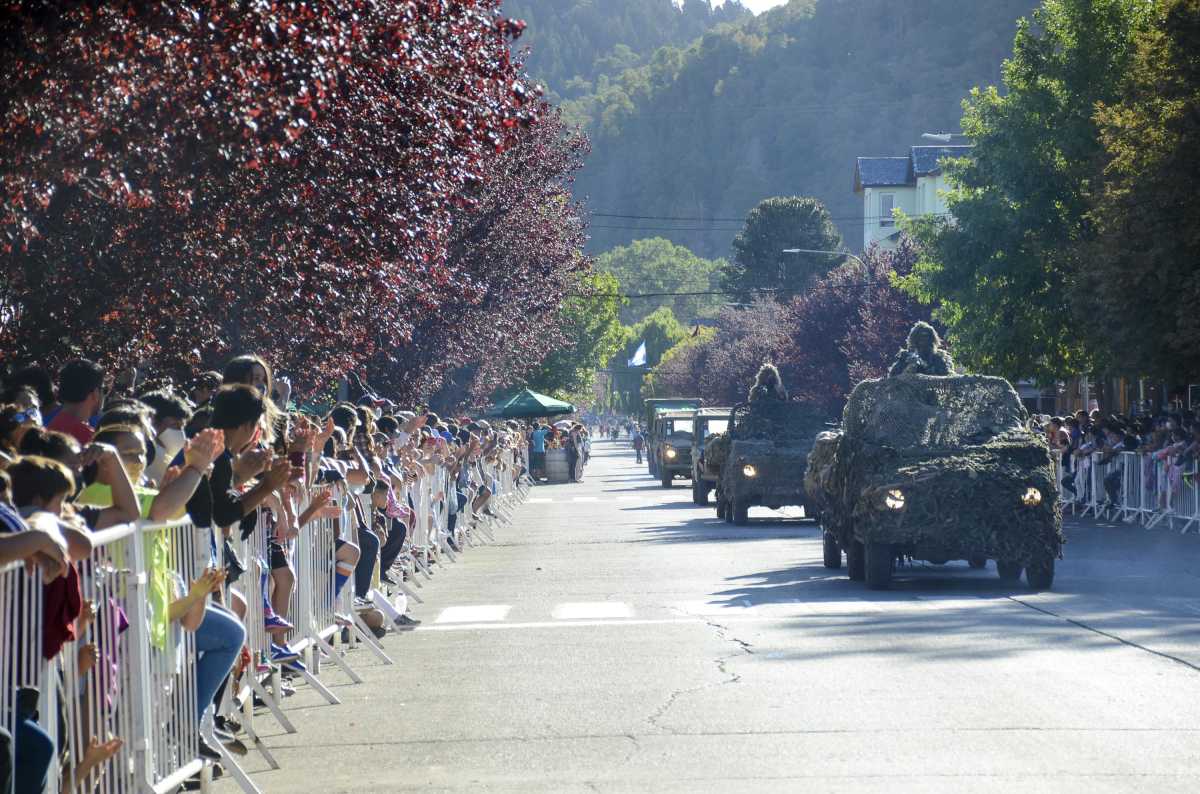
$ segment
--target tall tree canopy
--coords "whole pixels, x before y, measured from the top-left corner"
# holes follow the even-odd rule
[[[668,306],[679,321],[686,324],[694,323],[698,319],[714,315],[718,306],[725,301],[718,295],[690,294],[669,295],[664,293],[702,293],[718,291],[718,275],[724,261],[702,259],[684,247],[678,246],[661,237],[635,241],[628,246],[620,246],[597,257],[595,264],[597,269],[611,273],[617,278],[626,294],[661,294],[661,297],[632,299],[622,307],[620,319],[623,324],[630,325],[643,319],[661,306]]]
[[[529,388],[545,393],[573,397],[583,395],[592,385],[597,369],[607,362],[625,341],[625,330],[617,320],[621,304],[617,279],[609,273],[595,272],[582,277],[573,287],[571,297],[564,303],[555,317],[555,333],[561,334],[564,340],[524,381]]]
[[[521,26],[497,15],[498,0],[293,3],[289,2],[161,4],[112,2],[28,2],[10,2],[0,22],[0,248],[0,355],[52,361],[80,352],[111,362],[212,362],[245,349],[271,352],[274,364],[312,381],[373,360],[380,367],[435,318],[461,317],[465,307],[547,299],[524,291],[504,291],[473,257],[454,256],[450,245],[479,239],[475,233],[456,237],[455,222],[471,222],[471,208],[504,173],[495,162],[547,117],[509,53]],[[515,207],[510,200],[495,217],[530,231],[507,236],[511,284],[530,277],[529,268],[577,269],[579,258],[560,253],[578,243],[578,220],[563,212],[567,174],[539,170],[534,196],[557,192],[557,205]],[[494,331],[511,348],[531,342],[512,323]],[[546,236],[546,226],[567,225]]]
[[[1095,202],[1094,218],[1100,233],[1083,270],[1084,314],[1093,339],[1104,348],[1115,367],[1126,373],[1174,378],[1193,377],[1200,371],[1200,202],[1196,201],[1196,178],[1200,150],[1200,0],[1162,0],[1149,28],[1138,39],[1122,98],[1101,108],[1097,116],[1107,161],[1104,189]]]
[[[915,295],[938,304],[937,316],[949,329],[958,357],[972,368],[1014,378],[1034,376],[1046,379],[1092,370],[1095,360],[1068,301],[1079,286],[1085,246],[1094,239],[1094,228],[1087,218],[1098,163],[1104,154],[1095,117],[1097,104],[1117,102],[1134,50],[1134,34],[1145,22],[1149,5],[1144,0],[1048,0],[1029,19],[1020,21],[1011,60],[1004,62],[1004,93],[994,87],[972,90],[961,125],[974,142],[973,156],[948,169],[952,223],[940,218],[918,219],[912,229],[926,251],[909,283]]]
[[[786,302],[762,297],[745,307],[727,307],[718,314],[714,329],[695,339],[688,338],[664,355],[651,384],[658,394],[696,394],[713,405],[728,405],[742,400],[761,363],[769,360],[778,366],[791,395],[821,406],[832,414],[839,411],[848,392],[863,378],[883,376],[916,320],[929,320],[929,310],[907,296],[894,282],[911,271],[917,259],[917,248],[904,237],[898,247],[890,252],[872,246],[861,262],[847,262],[817,280],[811,290]]]
[[[755,290],[776,290],[786,298],[804,291],[822,275],[837,265],[839,257],[821,253],[783,253],[789,249],[807,249],[811,251],[839,251],[842,247],[842,239],[823,204],[815,199],[798,197],[777,197],[761,201],[749,214],[742,230],[733,241],[733,259],[724,268],[723,283],[727,289],[747,296]]]

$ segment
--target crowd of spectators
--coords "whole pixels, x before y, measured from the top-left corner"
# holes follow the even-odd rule
[[[396,564],[406,553],[416,514],[407,486],[441,471],[453,487],[438,495],[450,529],[469,501],[474,511],[487,513],[495,488],[483,464],[504,449],[525,450],[528,430],[514,422],[443,418],[431,412],[407,411],[367,391],[361,399],[315,408],[295,406],[288,381],[275,378],[265,358],[247,354],[230,360],[221,372],[198,372],[187,383],[142,379],[134,370],[116,377],[86,358],[69,361],[55,376],[33,365],[9,373],[0,392],[0,566],[17,560],[42,571],[45,605],[43,651],[49,659],[84,634],[97,608],[82,597],[78,564],[93,552],[93,532],[142,519],[158,522],[189,516],[205,565],[192,582],[172,582],[156,620],[165,632],[172,623],[193,634],[197,656],[195,720],[199,721],[246,665],[273,666],[287,674],[303,666],[287,642],[295,630],[287,611],[296,580],[295,545],[301,526],[341,514],[330,492],[367,493],[371,501],[352,499],[355,530],[341,524],[331,565],[337,593],[352,582],[355,608],[379,637],[386,631],[384,616],[367,599],[377,564],[383,582],[394,585],[410,569]],[[38,725],[36,691],[17,708],[14,736],[0,735],[0,793],[42,794],[57,758],[56,741]],[[94,738],[76,769],[59,768],[65,792],[120,749],[121,738]],[[245,649],[249,599],[262,599],[263,628],[274,640],[267,658],[251,659]],[[260,537],[270,575],[228,584],[246,570],[235,540]],[[233,752],[245,753],[236,721],[217,716],[213,736]],[[584,447],[580,428],[551,429],[546,443]],[[85,676],[95,658],[95,646],[71,644]],[[402,613],[389,628],[406,631],[420,622]],[[201,740],[200,755],[215,762],[221,753]]]
[[[576,421],[565,420],[552,424],[544,420],[536,420],[527,429],[530,469],[534,483],[540,483],[550,477],[546,461],[547,452],[551,450],[564,450],[567,480],[571,482],[578,482],[582,480],[584,468],[590,457],[590,433],[585,425]]]
[[[1112,414],[1105,416],[1098,410],[1080,411],[1068,416],[1042,416],[1033,418],[1036,428],[1044,432],[1050,448],[1062,460],[1061,481],[1065,503],[1085,504],[1090,498],[1091,477],[1085,476],[1092,466],[1103,467],[1103,508],[1117,507],[1133,495],[1123,493],[1127,478],[1121,468],[1109,465],[1123,452],[1139,453],[1143,468],[1138,478],[1146,492],[1154,494],[1157,510],[1169,510],[1168,494],[1178,492],[1195,471],[1200,445],[1200,423],[1193,412],[1184,410],[1127,416]],[[1165,488],[1160,480],[1160,471],[1165,479]]]

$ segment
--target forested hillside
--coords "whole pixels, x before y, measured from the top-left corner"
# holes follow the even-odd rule
[[[861,201],[851,190],[856,155],[902,155],[924,132],[958,130],[962,100],[972,86],[999,83],[1001,62],[1011,54],[1016,21],[1037,6],[1036,0],[994,0],[966,3],[957,0],[793,0],[786,6],[709,31],[684,49],[665,48],[595,91],[567,104],[568,117],[585,120],[594,150],[576,184],[576,196],[585,197],[593,215],[590,250],[600,252],[642,237],[663,236],[705,257],[725,256],[746,212],[765,196],[806,194],[825,202],[850,247],[861,246]]]
[[[680,5],[674,0],[505,0],[503,7],[505,15],[525,21],[528,27],[517,43],[518,49],[529,48],[530,54],[526,66],[529,73],[544,84],[552,101],[574,98],[603,88],[602,77],[619,75],[624,70],[638,66],[659,48],[667,45],[686,46],[714,25],[749,17],[749,13],[738,0],[729,0],[714,9],[710,0],[686,0]]]

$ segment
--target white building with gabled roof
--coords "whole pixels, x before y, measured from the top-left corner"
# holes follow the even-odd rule
[[[947,188],[941,169],[941,162],[948,158],[961,157],[969,154],[972,147],[968,145],[919,145],[911,147],[907,157],[858,157],[856,163],[853,190],[863,196],[863,250],[876,243],[885,248],[894,247],[899,235],[893,212],[897,208],[910,217],[933,214],[943,214],[947,212],[946,202],[940,192]]]

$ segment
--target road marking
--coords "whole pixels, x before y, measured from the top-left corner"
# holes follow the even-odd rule
[[[504,621],[511,610],[511,605],[478,605],[474,606],[456,606],[443,609],[435,622],[439,624],[464,623],[479,623]]]
[[[526,500],[527,503],[532,504],[543,504],[552,503],[553,500],[551,498],[543,497],[534,497]]]
[[[627,603],[611,601],[602,602],[587,602],[565,603],[557,605],[551,615],[557,620],[590,620],[620,618],[630,618],[634,615],[632,609]]]
[[[576,496],[572,498],[572,502],[594,502],[599,501],[599,496]]]

